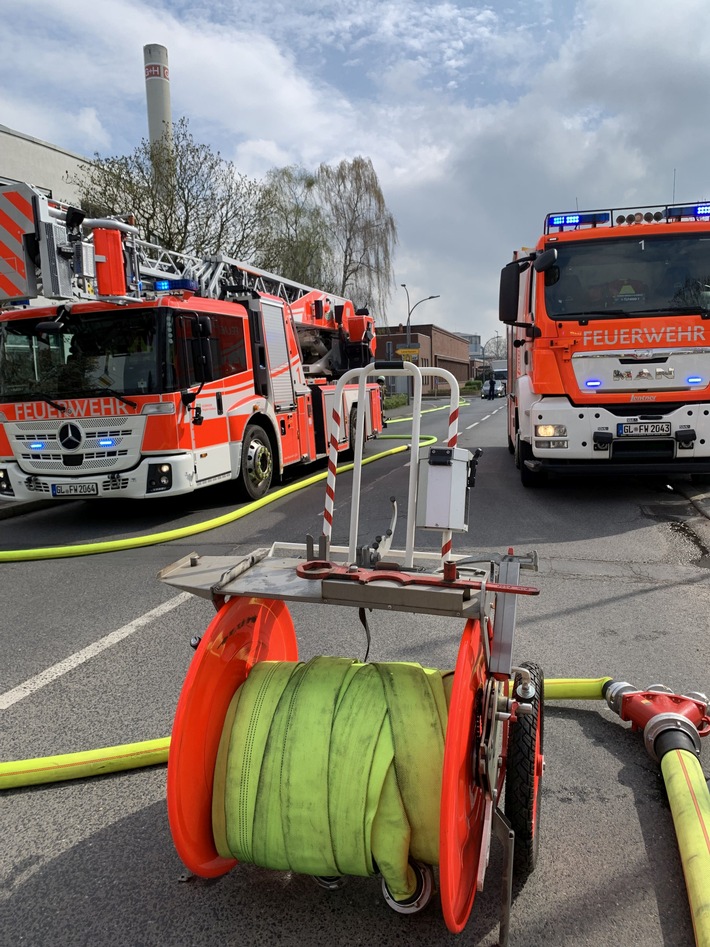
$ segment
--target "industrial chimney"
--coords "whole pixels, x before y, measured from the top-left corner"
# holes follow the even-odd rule
[[[151,44],[144,46],[144,56],[146,91],[149,136],[150,144],[156,144],[167,132],[168,138],[172,139],[172,127],[168,59],[167,48],[161,45]]]

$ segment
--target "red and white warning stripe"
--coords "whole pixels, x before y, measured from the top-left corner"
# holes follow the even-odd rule
[[[332,533],[332,527],[336,478],[337,470],[338,441],[341,419],[338,410],[334,406],[332,414],[332,420],[329,447],[325,505],[323,517],[323,534],[329,541]]]
[[[458,434],[458,429],[459,407],[457,405],[450,408],[447,446],[453,448],[457,446]],[[446,561],[451,557],[453,543],[452,532],[450,529],[442,532],[442,548],[441,553],[442,561]]]

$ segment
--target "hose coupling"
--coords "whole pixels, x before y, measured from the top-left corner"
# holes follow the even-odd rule
[[[692,743],[696,756],[700,756],[700,738],[697,728],[687,717],[671,712],[658,714],[650,719],[644,728],[643,733],[645,747],[651,758],[659,762],[663,753],[659,756],[657,741],[662,737],[666,737],[671,734],[684,734]],[[687,740],[676,741],[681,749],[687,747]],[[671,748],[674,741],[665,739],[666,751]]]
[[[621,717],[622,702],[624,695],[638,692],[638,688],[627,682],[617,682],[611,681],[604,690],[604,696],[611,710]]]

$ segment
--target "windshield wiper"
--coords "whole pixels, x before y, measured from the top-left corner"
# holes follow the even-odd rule
[[[593,310],[588,310],[561,313],[553,317],[555,319],[565,320],[570,319],[585,320],[591,317],[596,318],[616,318],[620,316],[626,316],[630,314],[624,309],[605,309]]]
[[[135,409],[139,406],[136,402],[129,399],[119,392],[114,389],[109,387],[97,386],[97,387],[89,389],[89,391],[109,394],[115,397],[123,403]]]
[[[66,411],[66,405],[61,404],[53,400],[48,396],[37,392],[33,392],[31,397],[40,399],[47,403],[54,408],[62,413]]]
[[[641,310],[636,311],[642,315],[654,314],[684,314],[695,315],[700,314],[703,319],[710,318],[710,310],[698,304],[694,306],[671,306],[660,308]]]

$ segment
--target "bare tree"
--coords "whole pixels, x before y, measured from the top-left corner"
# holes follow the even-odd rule
[[[263,185],[238,172],[233,164],[205,145],[197,143],[189,130],[187,118],[173,124],[172,134],[153,144],[144,138],[131,155],[111,157],[95,156],[93,163],[75,180],[80,190],[82,207],[93,215],[132,213],[146,238],[167,248],[202,256],[219,251],[238,259],[249,260],[253,258],[260,243],[261,229],[267,207]]]
[[[371,159],[358,156],[351,161],[343,160],[337,165],[321,164],[315,176],[315,184],[330,243],[330,279],[334,292],[352,298],[360,304],[374,305],[376,314],[383,314],[393,283],[392,259],[397,238],[395,221],[388,209]]]
[[[324,285],[327,262],[330,250],[323,215],[318,204],[315,175],[296,165],[272,170],[267,174],[264,197],[270,211],[262,223],[261,241],[256,256],[257,264],[264,269],[274,271],[292,280],[323,289],[332,289]]]
[[[266,196],[270,210],[270,217],[257,258],[263,268],[274,270],[290,278],[351,299],[359,306],[373,305],[375,315],[382,314],[392,286],[392,256],[397,237],[394,219],[388,210],[374,169],[369,159],[357,157],[334,166],[321,164],[315,173],[296,166],[272,170],[267,177]]]

